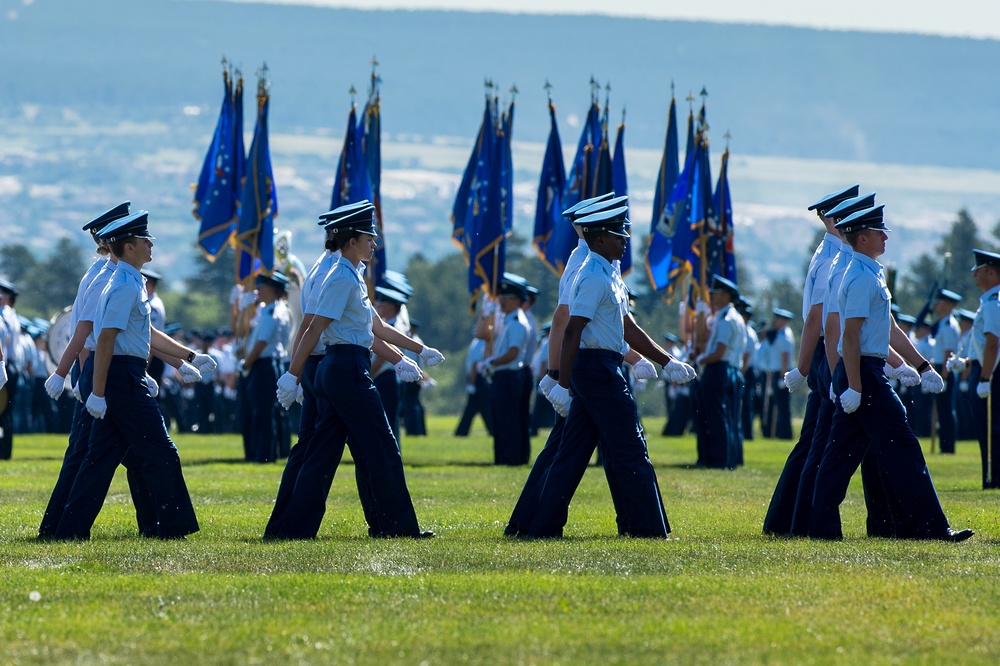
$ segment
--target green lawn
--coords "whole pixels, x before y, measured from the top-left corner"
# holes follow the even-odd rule
[[[119,474],[89,543],[37,543],[33,539],[66,443],[62,436],[17,437],[14,460],[0,464],[0,663],[235,663],[496,664],[821,663],[997,663],[1000,659],[1000,492],[980,491],[977,446],[961,441],[957,457],[928,457],[943,505],[953,526],[975,528],[977,536],[962,544],[899,542],[865,538],[863,500],[857,478],[842,509],[846,538],[837,544],[761,537],[760,524],[790,443],[748,442],[745,468],[734,472],[687,469],[694,458],[694,439],[668,440],[652,435],[649,445],[676,538],[657,542],[617,538],[611,501],[601,469],[590,469],[572,507],[565,540],[520,543],[501,534],[528,468],[493,468],[490,440],[480,431],[464,441],[449,436],[455,419],[431,419],[428,439],[404,438],[403,451],[410,488],[422,526],[439,533],[433,541],[369,540],[366,534],[349,464],[337,475],[320,538],[310,542],[263,543],[260,538],[281,475],[281,466],[238,463],[241,446],[235,437],[179,436],[177,442],[203,531],[179,543],[138,539],[123,474]],[[649,432],[658,433],[663,421],[648,419]]]

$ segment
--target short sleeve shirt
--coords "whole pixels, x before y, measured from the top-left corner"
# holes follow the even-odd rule
[[[877,261],[856,252],[845,274],[838,297],[841,319],[840,326],[841,340],[838,346],[838,352],[843,355],[842,343],[846,319],[863,318],[860,336],[860,348],[862,356],[873,356],[883,358],[888,356],[891,319],[891,299],[883,268]]]
[[[144,284],[145,279],[135,267],[120,261],[100,296],[99,307],[94,329],[95,339],[106,328],[120,329],[115,339],[113,354],[137,357],[148,359],[150,348],[150,314],[151,310]]]
[[[816,249],[812,258],[807,273],[803,293],[802,316],[804,322],[807,317],[809,310],[815,305],[825,303],[828,286],[830,267],[839,250],[841,243],[840,239],[828,232]]]
[[[324,345],[348,344],[371,348],[374,338],[372,331],[373,321],[373,307],[369,299],[366,286],[357,268],[348,261],[342,259],[335,264],[324,279],[317,298],[315,314],[332,320],[321,336],[321,340]]]
[[[628,348],[624,341],[624,326],[623,319],[628,313],[627,289],[621,277],[607,260],[595,253],[591,253],[581,268],[574,286],[569,307],[571,316],[579,316],[591,320],[584,329],[581,338],[581,348],[603,349],[625,354]]]
[[[529,334],[529,327],[523,312],[518,308],[504,316],[502,322],[497,339],[494,345],[493,358],[503,356],[513,348],[518,348],[518,354],[513,360],[503,365],[493,365],[493,371],[508,370],[517,370],[522,367],[526,358],[527,341]]]
[[[980,305],[973,322],[971,346],[974,358],[981,363],[983,359],[987,332],[1000,338],[1000,301],[998,297],[1000,293],[1000,286],[996,286],[982,294],[980,298]]]

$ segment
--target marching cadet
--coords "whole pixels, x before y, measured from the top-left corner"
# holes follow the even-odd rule
[[[687,432],[693,417],[692,382],[683,384],[666,380],[664,372],[664,387],[667,417],[661,435],[666,436],[681,436]],[[663,346],[664,350],[673,357],[683,362],[687,362],[688,354],[686,346],[681,347],[679,338],[675,334],[667,332],[663,337],[664,341]]]
[[[945,391],[936,395],[933,399],[937,414],[937,434],[939,442],[939,451],[943,454],[954,454],[956,438],[956,409],[957,383],[956,379],[946,366],[946,362],[949,357],[956,354],[961,333],[958,322],[953,312],[963,298],[955,292],[947,289],[940,289],[933,305],[934,312],[938,319],[932,326],[932,333],[934,341],[931,359],[935,370],[939,372],[946,383]]]
[[[320,286],[312,319],[299,341],[289,370],[278,381],[278,399],[285,407],[295,400],[304,366],[320,339],[325,346],[325,355],[316,370],[315,387],[318,416],[312,441],[305,454],[283,512],[271,518],[268,537],[298,539],[315,538],[325,512],[326,499],[346,442],[355,462],[356,472],[368,481],[370,487],[358,490],[369,521],[369,535],[376,537],[431,537],[434,533],[420,530],[406,484],[401,456],[370,374],[370,352],[375,336],[395,346],[417,351],[430,366],[445,360],[438,350],[420,345],[383,322],[368,299],[367,287],[359,272],[363,263],[371,260],[378,236],[374,223],[374,206],[370,204],[339,214],[334,210],[327,222],[328,249],[341,251],[341,258],[333,265]],[[398,351],[388,349],[398,369],[413,364]]]
[[[978,400],[974,386],[970,388],[968,368],[962,368],[959,372],[956,394],[956,439],[961,440],[977,439],[977,432],[973,415],[972,400]],[[971,339],[975,313],[965,309],[958,309],[956,313],[958,318],[961,334],[956,355],[961,358],[968,358],[971,354]]]
[[[269,276],[261,274],[256,277],[259,306],[258,316],[247,340],[247,355],[243,362],[243,370],[246,374],[245,390],[247,395],[248,414],[243,418],[244,438],[248,438],[249,461],[262,463],[271,462],[288,456],[290,435],[284,410],[279,410],[276,400],[277,379],[284,371],[284,361],[291,331],[291,316],[285,297],[289,282],[285,275],[277,271]]]
[[[185,484],[177,451],[167,432],[153,396],[145,369],[151,348],[168,355],[194,361],[197,354],[149,326],[150,308],[140,269],[152,259],[153,238],[148,231],[148,212],[139,211],[106,225],[98,234],[119,261],[116,269],[102,294],[94,327],[97,339],[93,369],[93,389],[85,407],[94,418],[89,448],[71,490],[54,536],[58,539],[86,539],[100,510],[117,467],[127,453],[133,453],[139,464],[137,471],[145,481],[155,519],[149,534],[161,538],[181,538],[200,529]]]
[[[869,447],[879,454],[882,481],[895,501],[893,519],[899,537],[961,541],[973,536],[972,530],[953,530],[944,515],[917,439],[910,428],[901,404],[889,385],[884,370],[891,343],[903,358],[915,366],[923,384],[934,393],[943,390],[943,380],[917,351],[895,323],[890,312],[891,295],[887,286],[883,266],[875,259],[884,253],[887,238],[882,205],[854,213],[836,225],[853,249],[853,259],[844,276],[838,297],[841,318],[839,349],[841,356],[833,375],[834,392],[838,397],[838,406],[834,414],[830,438],[817,475],[808,533],[811,538],[842,539],[839,505],[845,497],[851,477]]]
[[[982,485],[984,489],[1000,488],[1000,448],[997,444],[1000,431],[1000,416],[999,401],[993,398],[994,389],[1000,390],[1000,374],[996,371],[1000,333],[1000,254],[973,249],[975,260],[973,275],[977,287],[982,290],[979,309],[973,322],[971,340],[971,355],[967,358],[953,357],[948,360],[948,369],[955,373],[969,367],[969,386],[975,386],[977,398],[972,401],[973,414],[981,452],[982,474]]]
[[[666,538],[670,531],[655,473],[649,460],[635,401],[626,385],[621,366],[629,348],[656,361],[668,371],[668,380],[692,380],[696,374],[693,368],[672,358],[641,329],[628,313],[627,288],[611,262],[621,260],[629,236],[626,205],[584,216],[576,220],[590,251],[573,284],[560,358],[558,383],[547,395],[558,413],[566,417],[561,441],[548,469],[527,537],[560,537],[568,515],[569,504],[596,447],[601,441],[605,472],[615,505],[620,534],[638,537]]]
[[[371,375],[384,407],[389,424],[398,443],[400,439],[399,412],[399,385],[393,364],[373,354],[371,368]],[[408,303],[408,296],[404,293],[385,286],[376,286],[375,291],[375,310],[386,324],[398,330],[405,335],[409,332],[409,322],[404,322],[399,319],[401,308]],[[400,330],[405,324],[408,330]]]
[[[755,365],[759,340],[757,332],[752,324],[753,309],[751,304],[742,294],[737,301],[735,307],[745,322],[746,338],[743,354],[740,365],[744,380],[744,387],[741,398],[741,436],[743,440],[754,440],[753,430],[754,410],[756,403],[756,392],[758,384],[757,371]]]
[[[920,437],[930,437],[932,432],[932,407],[934,403],[934,398],[923,385],[911,392],[912,408],[908,413],[908,419],[915,436]],[[924,358],[931,359],[933,354],[934,340],[931,334],[931,325],[924,317],[916,321],[910,339],[918,353]]]
[[[466,404],[455,431],[454,436],[459,437],[468,437],[473,420],[477,413],[481,416],[487,433],[492,437],[492,409],[489,402],[489,385],[485,377],[478,373],[478,363],[485,358],[486,340],[476,336],[473,329],[473,337],[467,350],[465,364]]]
[[[549,335],[551,328],[551,322],[546,322],[540,326],[539,330],[541,338],[532,359],[530,367],[534,384],[542,380],[547,374],[548,367],[547,363],[549,340]],[[534,436],[538,434],[538,430],[544,428],[550,428],[554,425],[555,413],[551,404],[545,396],[538,392],[535,396],[530,419],[531,435]]]
[[[858,196],[860,185],[855,185],[829,194],[807,208],[815,211],[827,232],[812,255],[805,279],[802,306],[803,325],[797,365],[782,375],[787,391],[774,391],[782,394],[779,410],[783,417],[788,408],[787,394],[798,389],[807,381],[809,390],[799,438],[789,454],[773,494],[764,521],[763,530],[765,534],[787,535],[791,530],[800,478],[816,432],[817,420],[823,395],[828,393],[829,372],[824,370],[826,355],[823,332],[823,310],[826,299],[830,267],[842,244],[834,226],[836,220],[826,214],[843,202]]]
[[[784,440],[792,440],[790,396],[784,385],[784,376],[791,368],[794,349],[794,339],[788,324],[794,316],[789,310],[775,307],[772,312],[772,321],[761,344],[762,355],[760,366],[765,375],[765,401],[762,421],[764,436]]]
[[[0,277],[0,345],[2,357],[5,361],[4,379],[6,384],[5,396],[0,397],[6,404],[0,406],[0,460],[11,459],[14,429],[14,410],[20,372],[17,363],[19,341],[21,334],[21,326],[14,310],[14,306],[18,292],[12,283]]]
[[[522,285],[505,275],[498,287],[498,303],[502,316],[501,324],[494,343],[492,355],[479,363],[478,371],[491,379],[490,386],[493,420],[494,465],[526,465],[530,459],[529,411],[524,396],[526,387],[522,370],[526,362],[526,353],[529,334],[529,327],[521,305],[528,297]]]
[[[704,467],[734,469],[743,462],[739,434],[741,423],[739,414],[740,400],[737,378],[746,340],[745,323],[732,305],[740,296],[737,285],[720,275],[713,275],[710,290],[711,308],[715,315],[712,329],[703,352],[696,361],[701,370],[699,388],[698,429],[698,459]]]

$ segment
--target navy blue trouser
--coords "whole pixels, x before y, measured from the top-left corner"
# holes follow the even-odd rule
[[[261,357],[250,368],[245,386],[246,398],[245,404],[250,415],[244,423],[249,430],[244,436],[249,438],[248,449],[250,454],[249,461],[264,463],[277,460],[279,447],[278,440],[283,434],[275,416],[277,379],[277,373],[274,359]]]
[[[50,537],[55,535],[67,501],[77,475],[90,447],[90,439],[94,420],[83,404],[74,399],[74,416],[67,449],[64,455],[62,466],[39,528],[39,537]],[[156,536],[156,516],[144,478],[135,471],[139,465],[133,453],[127,453],[121,462],[127,471],[127,479],[136,515],[137,524],[140,534],[147,536]],[[84,403],[89,397],[93,387],[93,367],[94,353],[90,352],[78,376],[78,386]]]
[[[398,380],[394,370],[386,370],[374,377],[373,382],[382,402],[387,420],[398,445],[400,440],[399,419],[399,394]]]
[[[949,527],[937,496],[918,441],[911,430],[902,404],[890,386],[883,372],[884,358],[862,357],[860,363],[862,398],[860,407],[852,414],[845,413],[839,403],[834,411],[831,435],[817,475],[808,533],[811,538],[842,539],[842,532],[839,507],[846,496],[851,477],[869,448],[877,454],[880,465],[880,478],[893,503],[894,512],[892,518],[898,536],[909,538],[933,538],[943,536]],[[833,373],[833,382],[836,393],[841,394],[849,387],[842,359]]]
[[[307,360],[300,379],[303,391],[303,397],[297,443],[292,449],[286,461],[272,513],[264,532],[264,536],[278,536],[283,514],[292,495],[298,475],[303,463],[308,456],[314,439],[318,414],[315,387],[315,379],[323,354],[313,354]],[[359,494],[366,521],[369,525],[369,533],[373,535],[378,533],[377,515],[371,508],[371,492],[366,478],[359,475],[355,466]],[[333,480],[331,476],[324,492],[327,498]]]
[[[356,474],[367,481],[367,488],[358,487],[363,506],[369,506],[374,515],[368,522],[372,536],[419,536],[420,531],[406,484],[402,460],[377,391],[370,376],[370,351],[354,344],[329,346],[317,370],[315,384],[318,418],[312,443],[306,453],[284,512],[274,528],[273,535],[288,538],[313,538],[317,534],[325,513],[327,494],[343,455],[345,444],[349,447],[356,466]]]
[[[745,389],[745,383],[742,375],[736,368],[730,367],[729,372],[729,384],[731,388],[727,395],[728,403],[728,415],[730,419],[728,431],[730,440],[730,448],[727,457],[727,466],[732,468],[744,465],[744,455],[741,416],[741,406],[743,393]]]
[[[722,361],[706,365],[702,370],[698,387],[698,439],[697,443],[699,464],[713,468],[735,467],[736,454],[731,431],[733,422],[732,409],[734,402],[733,387],[730,375],[730,368],[727,362]]]
[[[954,373],[948,373],[944,392],[932,396],[936,407],[938,424],[937,433],[940,453],[954,453],[956,440],[956,402],[957,384]],[[945,371],[944,364],[935,364],[935,369],[939,374]]]
[[[637,537],[666,537],[670,530],[654,470],[648,456],[635,402],[628,389],[620,367],[622,357],[611,351],[580,349],[572,370],[571,385],[574,394],[559,446],[546,474],[536,511],[527,534],[537,537],[560,537],[568,517],[569,505],[597,445],[601,441],[605,472],[616,508],[620,533]]]
[[[1000,488],[1000,443],[1000,372],[994,371],[991,377],[991,397],[989,401],[977,396],[971,398],[976,433],[980,446],[982,471],[982,484],[984,489],[993,488]],[[979,362],[973,362],[969,377],[969,387],[970,392],[974,391],[982,376],[982,369]],[[987,429],[987,410],[988,402],[992,408],[992,437],[988,438]],[[988,444],[992,447],[990,452]]]
[[[199,527],[183,476],[178,453],[168,434],[155,400],[150,395],[145,379],[145,359],[118,355],[112,357],[109,367],[105,394],[107,409],[104,419],[94,419],[88,450],[71,489],[61,520],[54,536],[61,539],[89,538],[91,529],[102,507],[117,467],[127,454],[131,454],[137,463],[133,468],[145,481],[155,514],[155,527],[149,535],[164,538],[177,537],[196,532]]]
[[[743,440],[754,440],[753,430],[755,395],[757,385],[756,372],[753,367],[748,367],[743,375],[744,381],[744,389],[741,398],[741,429]]]
[[[531,469],[516,503],[504,532],[508,536],[528,533],[534,516],[549,467],[557,452],[561,441],[566,419],[556,413],[554,423],[545,444],[533,463]]]
[[[493,373],[490,388],[493,416],[494,463],[498,465],[527,465],[530,455],[530,444],[528,422],[528,415],[524,398],[525,382],[521,370],[501,370]]]
[[[826,360],[824,338],[820,337],[814,350],[807,379],[809,390],[806,400],[806,407],[799,438],[789,454],[774,491],[763,524],[763,533],[785,536],[791,533],[800,480],[813,444],[821,403],[821,392],[829,392],[829,377],[825,370],[828,364]],[[787,394],[787,389],[775,387],[775,391],[782,391]]]

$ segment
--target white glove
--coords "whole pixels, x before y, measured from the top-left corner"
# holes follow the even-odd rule
[[[415,382],[422,380],[422,373],[419,367],[414,361],[404,355],[394,366],[398,379],[405,382]]]
[[[949,372],[962,372],[966,367],[966,360],[955,355],[951,355],[946,362],[946,367]]]
[[[860,406],[862,394],[852,389],[848,388],[845,392],[841,394],[840,399],[841,405],[846,413],[850,414],[857,410]]]
[[[420,357],[426,362],[428,366],[434,366],[444,361],[445,357],[436,349],[425,346],[420,353]]]
[[[225,399],[233,401],[237,400],[238,396],[237,389],[233,388],[227,386],[222,388],[222,394]]]
[[[237,371],[241,376],[246,377],[249,373],[249,368],[247,368],[245,363],[245,359],[239,359],[237,366]]]
[[[657,371],[655,366],[652,362],[645,358],[641,358],[638,362],[632,365],[632,373],[636,380],[654,379],[657,375]]]
[[[206,376],[212,373],[217,368],[217,363],[210,355],[202,353],[197,353],[192,361],[192,365],[198,369],[202,376]]]
[[[107,406],[106,399],[103,397],[99,397],[92,393],[86,402],[86,410],[96,419],[102,419],[106,416]]]
[[[782,377],[778,377],[775,382],[775,386],[778,388],[785,388],[785,383]]]
[[[474,384],[466,384],[465,389],[465,390],[468,395],[472,395],[476,393],[476,385]]]
[[[547,396],[556,412],[561,416],[566,417],[568,414],[572,398],[569,394],[569,390],[557,384],[550,391]]]
[[[832,383],[830,384],[829,393],[829,397],[832,402],[836,403],[837,401],[837,396]]]
[[[156,398],[159,392],[159,387],[156,381],[147,373],[145,376],[145,381],[151,397]]]
[[[921,386],[929,392],[932,393],[940,393],[944,391],[945,385],[941,376],[932,368],[931,368],[921,373],[920,378]]]
[[[47,379],[44,385],[46,392],[52,400],[58,400],[64,391],[66,382],[65,378],[53,372]],[[4,383],[6,380],[6,376],[4,372]]]
[[[671,359],[664,368],[668,380],[672,382],[681,384],[690,382],[695,378],[697,373],[693,367],[685,363],[678,361],[675,359]]]
[[[703,301],[698,301],[695,310],[697,315],[703,315],[707,316],[711,313],[711,309],[709,304]]]
[[[304,399],[304,392],[303,388],[301,384],[299,384],[296,391],[295,402],[302,404]]]
[[[784,374],[784,381],[785,385],[790,392],[793,392],[797,390],[802,386],[806,379],[799,371],[796,366]]]
[[[243,293],[239,300],[239,309],[241,310],[245,309],[249,307],[255,303],[257,299],[257,295],[255,291],[251,291]]]
[[[979,382],[976,388],[976,392],[978,397],[984,399],[988,397],[991,393],[991,386],[990,382]]]
[[[432,377],[428,377],[421,381],[421,387],[425,389],[430,389],[437,385],[437,382]]]
[[[286,371],[277,381],[276,385],[279,391],[287,393],[292,393],[294,395],[297,391],[299,385],[298,381],[298,377]]]
[[[179,368],[177,368],[179,375],[183,383],[194,383],[199,381],[202,379],[202,375],[198,368],[184,360]]]
[[[492,372],[492,366],[489,361],[489,359],[477,362],[475,366],[477,374],[485,378],[489,376]]]
[[[78,402],[82,403],[84,402],[79,386],[79,380],[72,386],[71,392],[73,396]]]
[[[903,386],[912,387],[920,383],[921,377],[914,368],[906,364],[903,364],[895,370],[895,376]]]
[[[968,380],[963,380],[959,382],[959,390],[964,393],[968,392],[969,384]]]
[[[543,376],[538,385],[538,392],[547,398],[549,392],[558,382],[549,375],[547,374]]]

